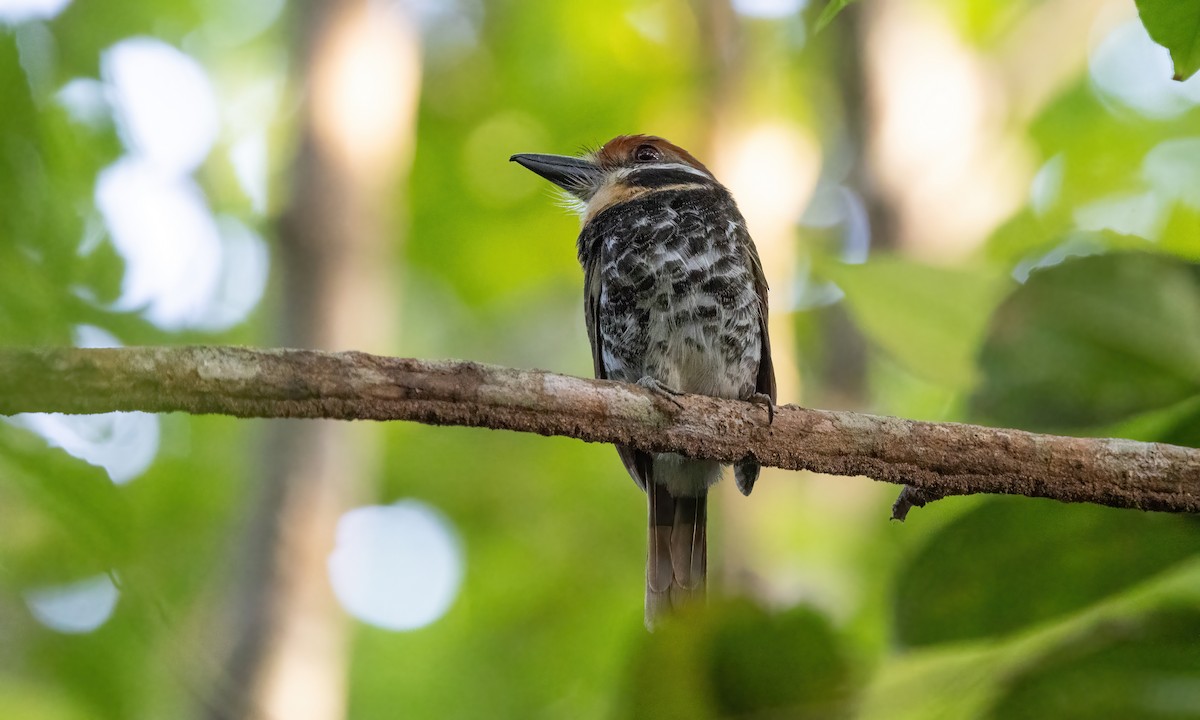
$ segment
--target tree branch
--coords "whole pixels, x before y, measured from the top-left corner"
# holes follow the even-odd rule
[[[771,425],[760,405],[693,395],[679,396],[677,405],[637,386],[463,362],[380,357],[362,353],[220,347],[77,349],[0,349],[0,415],[27,412],[98,413],[112,411],[184,412],[254,418],[306,418],[406,420],[438,425],[460,425],[568,436],[591,442],[620,443],[651,452],[670,452],[728,462],[750,456],[769,466],[839,475],[859,475],[922,489],[929,498],[977,493],[1002,493],[1149,510],[1188,512],[1200,511],[1200,450],[1119,439],[1073,438],[953,423],[932,423],[854,413],[780,406]]]

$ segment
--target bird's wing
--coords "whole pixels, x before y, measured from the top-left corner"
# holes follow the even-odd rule
[[[595,378],[607,379],[608,375],[603,359],[603,341],[599,332],[598,323],[599,304],[602,292],[602,283],[600,269],[601,261],[599,257],[594,257],[589,259],[585,269],[584,303],[585,315],[585,321],[592,352]]]
[[[747,249],[749,265],[754,276],[754,286],[759,302],[759,326],[761,353],[756,381],[756,392],[767,395],[774,404],[777,399],[777,391],[770,346],[768,327],[768,286],[759,256],[752,241],[747,234],[743,246]]]
[[[748,234],[744,234],[742,246],[753,275],[755,291],[758,298],[759,310],[760,357],[756,379],[755,392],[768,396],[773,407],[777,400],[777,391],[770,346],[768,327],[768,287],[760,259]],[[759,476],[760,465],[755,458],[747,458],[735,463],[734,468],[735,481],[738,488],[745,496],[750,494]]]
[[[609,373],[604,363],[603,340],[598,327],[599,304],[603,288],[600,269],[602,264],[602,259],[599,252],[591,254],[585,265],[585,290],[584,294],[585,320],[593,357],[594,373],[598,379],[608,379]],[[649,486],[652,466],[652,459],[650,455],[627,446],[617,445],[616,449],[624,466],[630,475],[643,491]]]

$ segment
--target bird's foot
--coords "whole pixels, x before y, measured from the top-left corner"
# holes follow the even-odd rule
[[[768,414],[768,425],[773,425],[775,414],[775,405],[770,396],[764,393],[755,393],[746,401],[753,404],[765,406]]]
[[[686,393],[674,389],[667,386],[651,376],[646,375],[641,377],[636,383],[639,386],[644,388],[669,401],[682,410],[684,406],[675,398]]]

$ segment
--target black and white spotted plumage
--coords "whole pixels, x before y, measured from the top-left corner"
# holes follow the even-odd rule
[[[585,270],[585,309],[597,377],[633,382],[649,377],[675,391],[746,400],[758,393],[775,395],[766,331],[765,279],[742,218],[728,192],[714,182],[703,186],[649,193],[607,209],[587,223],[578,240],[579,259]],[[719,464],[703,461],[690,461],[659,473],[656,482],[667,485],[675,496],[699,495],[719,478]],[[628,459],[625,464],[644,491],[647,480]],[[740,474],[756,476],[758,466],[747,462]]]
[[[573,193],[585,215],[577,253],[585,274],[585,311],[596,376],[682,392],[745,400],[765,395],[775,402],[775,387],[767,329],[767,289],[761,263],[731,194],[697,161],[677,146],[649,136],[627,136],[615,139],[590,158],[568,159],[555,156],[513,156],[522,163]],[[650,455],[627,447],[616,447],[628,472],[649,497],[649,546],[647,566],[646,619],[650,627],[664,613],[704,591],[706,570],[706,512],[708,488],[720,479],[721,464],[669,454]],[[748,459],[735,465],[736,484],[748,495],[759,472],[758,462]]]

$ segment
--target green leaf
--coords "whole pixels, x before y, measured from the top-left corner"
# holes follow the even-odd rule
[[[967,389],[976,378],[975,356],[986,331],[987,318],[1012,281],[997,270],[938,268],[894,257],[879,256],[862,265],[831,264],[821,267],[821,272],[835,281],[846,294],[845,301],[862,330],[876,343],[912,372],[948,387]]]
[[[1139,15],[1147,31],[1153,40],[1169,50],[1174,64],[1175,80],[1184,81],[1200,69],[1200,0],[1135,0]]]
[[[1194,558],[1095,606],[1057,622],[1044,623],[1031,630],[995,640],[936,645],[899,654],[881,666],[861,695],[860,720],[925,720],[929,718],[991,717],[1060,717],[1056,712],[1001,713],[1010,687],[1021,693],[1021,685],[1046,667],[1066,669],[1074,658],[1085,659],[1097,649],[1106,649],[1122,641],[1158,643],[1164,636],[1153,628],[1176,628],[1180,643],[1168,643],[1169,652],[1194,639],[1194,621],[1189,619],[1200,605],[1200,559]],[[1182,684],[1156,682],[1138,689],[1153,691],[1150,696],[1194,702],[1191,677],[1184,675]],[[1140,674],[1135,656],[1129,653],[1124,671],[1129,678]],[[1176,703],[1159,717],[1193,717]],[[1125,718],[1118,714],[1100,712],[1090,717]],[[1078,698],[1077,694],[1065,691],[1059,694],[1066,699]],[[1150,662],[1153,671],[1162,663]],[[911,689],[924,687],[927,691],[915,692]],[[1156,680],[1169,679],[1160,673]]]
[[[814,26],[813,33],[820,33],[842,10],[857,0],[830,0],[823,9]]]
[[[1188,171],[1177,164],[1171,173],[1155,173],[1150,166],[1168,155],[1175,164],[1186,161],[1173,151],[1194,134],[1200,112],[1195,109],[1167,119],[1148,118],[1134,112],[1110,113],[1111,100],[1096,92],[1086,75],[1044,106],[1027,129],[1042,167],[1034,183],[1033,202],[995,231],[987,246],[990,257],[1013,262],[1026,259],[1027,254],[1061,242],[1064,234],[1080,231],[1078,212],[1154,192],[1159,200],[1192,195],[1177,179]],[[1148,222],[1145,234],[1158,237],[1158,221]]]
[[[1090,720],[1101,718],[1128,720],[1152,720],[1174,717],[1195,717],[1198,710],[1195,688],[1200,687],[1200,658],[1195,639],[1200,636],[1200,614],[1194,609],[1161,611],[1130,621],[1101,625],[1088,635],[1056,648],[1037,663],[1026,666],[987,716],[994,718],[1055,718],[1059,720]]]
[[[972,413],[982,421],[1039,430],[1083,430],[1177,403],[1200,392],[1200,280],[1200,266],[1162,255],[1126,252],[1071,259],[1053,267],[1032,272],[1026,284],[1015,291],[995,314],[979,360],[983,379],[972,400]]]
[[[927,645],[945,642],[999,637],[1081,610],[1133,586],[1200,552],[1200,525],[1192,518],[1083,505],[1065,505],[1049,501],[997,497],[962,515],[930,537],[928,544],[899,571],[895,605],[896,624],[901,642],[911,645]]]

